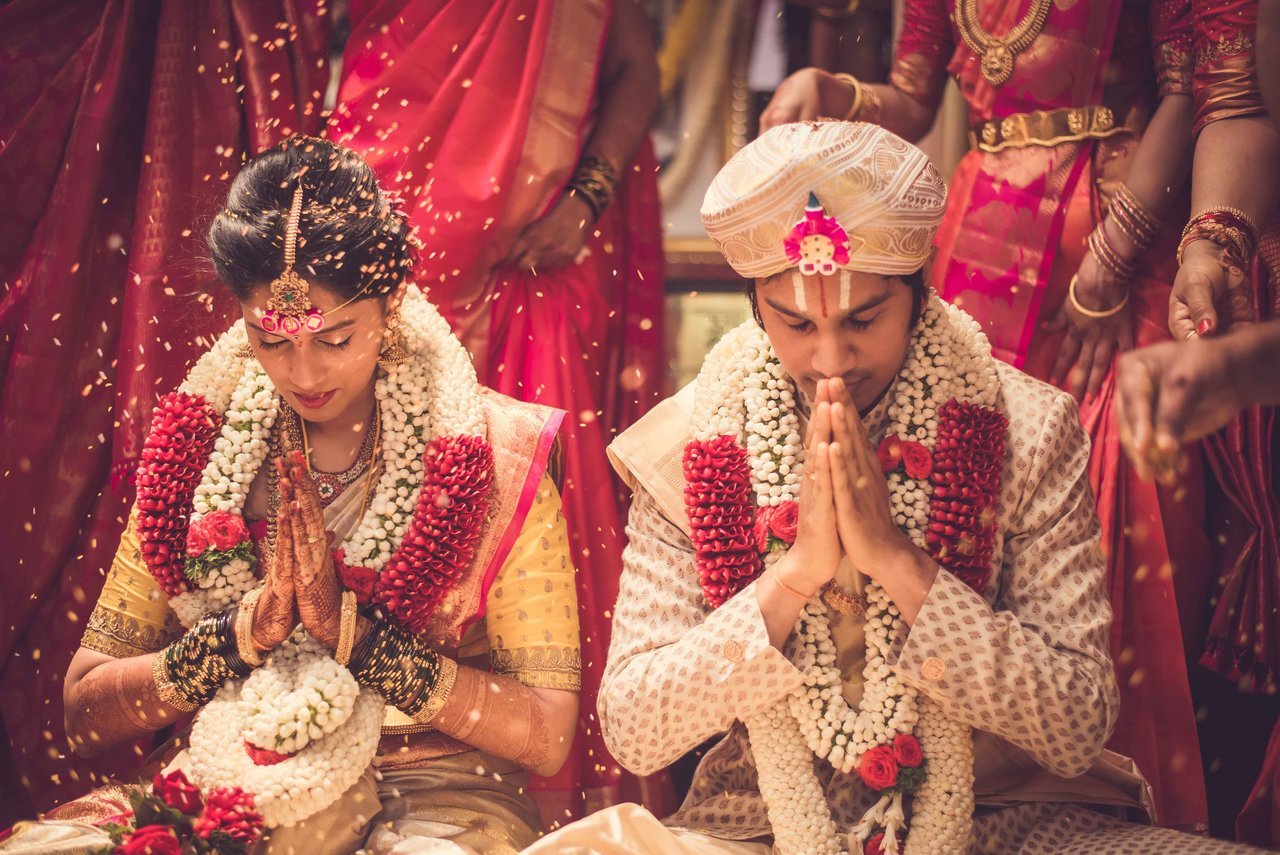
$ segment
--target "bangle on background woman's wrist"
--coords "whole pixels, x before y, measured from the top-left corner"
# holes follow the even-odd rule
[[[566,194],[583,200],[593,212],[594,218],[597,222],[612,200],[618,181],[618,175],[612,164],[605,158],[587,154],[581,160],[567,187]]]
[[[1252,261],[1257,249],[1258,229],[1251,219],[1241,210],[1224,206],[1206,209],[1193,217],[1184,228],[1177,252],[1177,263],[1181,267],[1185,248],[1196,240],[1207,240],[1224,249],[1222,260],[1227,264],[1245,271]]]

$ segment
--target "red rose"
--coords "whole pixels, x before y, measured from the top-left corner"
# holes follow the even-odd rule
[[[886,745],[880,745],[865,752],[860,760],[858,772],[860,776],[869,787],[876,790],[884,790],[892,787],[896,784],[898,775],[898,764],[894,756],[893,749]]]
[[[261,836],[264,826],[263,816],[255,809],[253,796],[238,787],[226,788],[221,786],[209,793],[203,813],[192,824],[192,830],[199,838],[207,840],[215,832],[220,832],[247,844],[252,844]]]
[[[769,523],[769,519],[772,515],[772,506],[766,506],[758,509],[755,519],[753,530],[753,534],[755,545],[757,552],[764,552],[768,549]]]
[[[223,551],[228,551],[247,541],[249,537],[248,530],[241,516],[225,511],[214,511],[203,518],[200,523],[212,545],[217,549]]]
[[[918,442],[908,440],[901,443],[901,452],[906,473],[912,478],[919,479],[928,478],[933,470],[932,457],[928,449]]]
[[[200,812],[203,802],[199,788],[189,781],[181,770],[177,770],[167,775],[157,773],[153,780],[153,791],[165,804],[187,815],[195,815]]]
[[[901,440],[896,436],[886,436],[879,445],[876,452],[883,473],[888,474],[897,468],[902,457]]]
[[[378,573],[370,568],[359,566],[350,566],[345,564],[345,554],[343,550],[337,549],[332,552],[333,563],[337,577],[342,585],[356,594],[357,602],[361,604],[367,604],[372,600],[378,579]]]
[[[789,545],[793,545],[796,538],[798,523],[798,503],[788,501],[773,507],[773,512],[769,520],[769,526],[771,534]]]
[[[204,553],[210,546],[208,539],[202,527],[197,524],[194,524],[189,527],[186,541],[186,554],[191,557],[197,557]]]
[[[159,825],[149,825],[134,830],[121,845],[114,850],[122,855],[181,855],[181,844],[169,826]]]
[[[901,766],[913,768],[919,766],[923,759],[922,751],[918,741],[911,733],[896,735],[893,745],[893,752],[896,760]]]

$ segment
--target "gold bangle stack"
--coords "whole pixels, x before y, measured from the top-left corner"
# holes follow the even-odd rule
[[[1095,319],[1103,319],[1111,317],[1123,310],[1130,300],[1130,293],[1126,292],[1124,298],[1115,306],[1105,310],[1093,310],[1083,306],[1079,301],[1075,291],[1078,280],[1078,275],[1073,275],[1069,285],[1068,297],[1072,305],[1079,314]]]
[[[255,668],[263,665],[263,660],[254,647],[252,640],[252,627],[257,603],[266,588],[261,585],[243,596],[239,604],[235,622],[235,632],[236,648],[241,659],[248,665]]]
[[[849,616],[861,616],[865,614],[868,603],[866,592],[853,596],[840,589],[832,579],[822,588],[822,599],[830,607],[838,613]]]
[[[1247,269],[1256,252],[1259,232],[1255,223],[1242,211],[1234,207],[1220,206],[1202,211],[1193,217],[1184,228],[1177,252],[1177,263],[1181,267],[1186,246],[1198,240],[1207,240],[1221,247],[1224,251],[1222,262],[1242,270]]]
[[[339,638],[334,657],[338,664],[345,666],[350,663],[354,642],[358,616],[356,595],[354,591],[348,589],[342,592],[342,599]]]
[[[1148,248],[1154,241],[1158,235],[1161,225],[1159,219],[1149,212],[1128,186],[1122,182],[1118,187],[1110,205],[1112,218],[1125,236],[1142,251]]]
[[[849,109],[844,116],[844,121],[861,121],[879,125],[882,109],[882,104],[880,96],[874,88],[859,81],[852,75],[845,73],[839,73],[833,76],[852,87],[854,94],[854,99]]]
[[[439,659],[439,671],[435,682],[428,691],[425,703],[413,718],[416,723],[423,724],[430,723],[439,713],[447,701],[455,684],[458,671],[458,662],[442,655]]]
[[[1120,255],[1118,251],[1114,249],[1106,235],[1104,223],[1100,223],[1090,234],[1087,241],[1087,245],[1090,251],[1102,266],[1107,270],[1120,282],[1128,282],[1135,273],[1135,265]]]

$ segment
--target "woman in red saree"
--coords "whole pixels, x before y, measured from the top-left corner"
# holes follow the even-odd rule
[[[1080,416],[1092,439],[1091,479],[1102,524],[1114,618],[1112,646],[1122,694],[1121,717],[1109,747],[1134,758],[1152,785],[1161,824],[1202,828],[1207,816],[1199,750],[1184,654],[1184,637],[1198,643],[1196,620],[1205,598],[1209,548],[1203,532],[1203,482],[1200,468],[1190,467],[1173,487],[1157,488],[1136,477],[1121,453],[1114,426],[1112,357],[1119,349],[1168,339],[1165,320],[1181,211],[1176,202],[1186,177],[1189,148],[1191,65],[1185,3],[1053,2],[1046,0],[915,0],[906,4],[904,25],[889,85],[868,85],[806,69],[785,82],[764,117],[766,124],[832,115],[877,122],[912,140],[929,130],[948,73],[955,78],[968,104],[973,147],[951,178],[947,214],[939,231],[931,282],[941,295],[980,320],[997,356],[1042,379],[1061,385],[1081,400]]]
[[[643,10],[632,1],[578,0],[364,0],[350,3],[351,32],[331,135],[365,155],[385,186],[399,189],[426,245],[418,279],[472,354],[482,383],[520,399],[565,409],[563,495],[578,583],[582,636],[583,710],[594,710],[595,692],[609,642],[609,614],[616,597],[623,528],[619,490],[603,454],[606,443],[654,402],[661,390],[662,258],[654,161],[645,137],[658,98],[656,65]],[[669,808],[665,778],[655,787],[626,775],[607,753],[593,716],[583,715],[571,760],[557,776],[534,784],[548,826],[625,798]],[[610,173],[621,178],[609,204]]]
[[[1280,6],[1249,0],[1191,3],[1196,63],[1193,84],[1196,138],[1190,211],[1169,309],[1170,328],[1175,340],[1222,338],[1226,347],[1240,346],[1240,327],[1275,316],[1280,272],[1280,222],[1274,213],[1280,197],[1280,69],[1275,59],[1280,43]],[[1280,709],[1275,695],[1280,677],[1280,622],[1275,617],[1280,591],[1280,502],[1277,497],[1275,409],[1251,406],[1204,441],[1207,454],[1224,496],[1214,507],[1213,529],[1221,546],[1215,550],[1214,578],[1219,579],[1202,664],[1212,672],[1197,680],[1197,701],[1205,711],[1202,735],[1205,754],[1214,761],[1208,775],[1214,833],[1230,833],[1233,821],[1240,839],[1267,846],[1280,846],[1280,731],[1273,732],[1264,763],[1259,750]],[[1242,813],[1238,811],[1261,763],[1262,771]]]

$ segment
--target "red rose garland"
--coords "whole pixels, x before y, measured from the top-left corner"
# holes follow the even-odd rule
[[[333,553],[339,579],[359,593],[361,602],[378,601],[413,632],[421,631],[442,599],[457,585],[473,557],[488,510],[494,468],[492,447],[478,435],[435,439],[425,448],[423,480],[419,501],[405,536],[381,574],[367,568],[346,566],[341,549]],[[216,511],[195,527],[188,526],[189,508],[220,430],[220,420],[201,397],[175,392],[160,398],[144,448],[138,474],[138,524],[143,560],[168,597],[192,589],[184,569],[191,549],[202,555],[210,546],[222,552],[248,541],[242,518]]]
[[[940,408],[930,481],[933,487],[926,540],[933,558],[980,594],[984,592],[989,581],[1008,420],[1004,415],[990,408],[950,400]]]
[[[412,632],[419,632],[425,627],[435,609],[458,583],[471,562],[488,510],[494,467],[492,447],[479,436],[447,436],[434,439],[424,451],[422,488],[413,518],[400,546],[388,561],[378,578],[374,597]]]
[[[701,587],[713,608],[720,606],[759,575],[763,567],[755,536],[755,501],[747,452],[739,445],[736,437],[725,435],[709,441],[692,441],[686,446],[683,457],[683,467],[686,480],[685,499]]]
[[[138,532],[143,560],[168,597],[191,589],[184,572],[189,508],[221,427],[221,420],[203,398],[178,391],[162,396],[155,409],[151,428],[143,447],[137,477]]]

